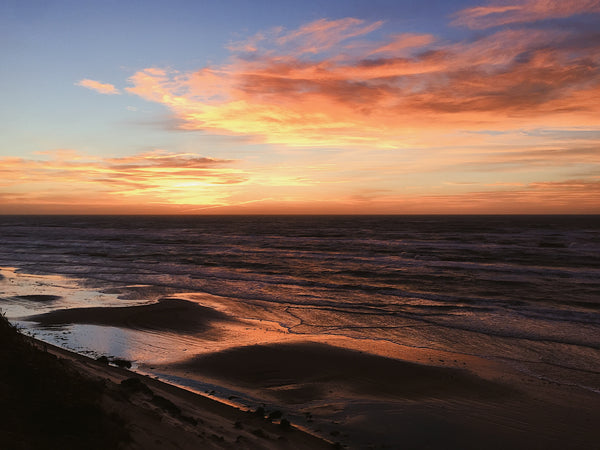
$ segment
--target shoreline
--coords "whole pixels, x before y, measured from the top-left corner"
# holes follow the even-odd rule
[[[266,418],[251,412],[246,412],[217,400],[139,373],[111,365],[19,333],[19,338],[30,345],[37,352],[54,356],[67,372],[72,370],[85,379],[101,383],[103,387],[101,407],[109,415],[116,415],[125,422],[130,441],[119,447],[125,450],[154,450],[174,448],[185,449],[210,448],[295,449],[332,449],[332,443],[291,425],[273,423]]]
[[[148,441],[136,448],[187,448],[178,442],[165,443],[164,438],[182,431],[204,440],[199,448],[240,448],[239,435],[249,448],[330,448],[333,442],[350,449],[387,448],[438,448],[451,449],[502,448],[591,449],[597,435],[594,424],[600,421],[600,396],[573,385],[555,383],[511,366],[510,361],[434,349],[403,347],[390,343],[388,347],[371,348],[372,342],[341,336],[289,335],[278,329],[268,329],[270,322],[238,322],[235,313],[202,297],[198,305],[193,294],[158,293],[151,303],[133,296],[134,304],[121,303],[117,295],[127,291],[113,287],[90,292],[73,283],[78,296],[93,299],[82,308],[61,303],[67,286],[39,284],[38,276],[25,276],[27,282],[16,291],[11,278],[5,280],[18,307],[43,304],[42,313],[28,317],[51,326],[97,326],[95,337],[121,338],[114,347],[91,353],[95,357],[106,355],[112,359],[131,359],[139,364],[134,372],[100,363],[76,350],[60,347],[62,340],[49,344],[33,336],[24,336],[40,348],[46,348],[82,372],[112,383],[105,401],[113,412],[124,406],[133,423],[141,416],[145,425],[135,428],[137,434],[153,434],[161,445]],[[178,347],[177,358],[151,363],[119,352],[119,345],[131,345],[129,339],[140,331],[145,339],[157,332],[193,338]],[[242,409],[256,410],[263,404],[263,417],[278,411],[297,428],[295,436]],[[133,393],[124,392],[121,383],[129,378],[141,378],[144,387],[136,386]],[[569,371],[570,380],[591,380],[598,387],[593,371],[582,374]],[[258,342],[239,338],[250,330],[263,332],[270,330],[271,335],[260,334]],[[98,306],[93,294],[99,292],[110,301],[107,306]],[[535,354],[529,364],[544,364],[542,356]],[[173,347],[165,345],[160,349],[173,356]],[[202,417],[202,426],[190,423]],[[168,400],[155,402],[154,396]],[[239,400],[243,409],[233,405]]]
[[[310,417],[325,424],[324,415],[330,414],[331,426],[322,427],[321,434],[329,434],[333,439],[325,440],[304,426],[294,427],[294,415],[289,415],[294,430],[284,431],[276,424],[215,398],[126,369],[112,366],[28,336],[24,336],[37,347],[68,361],[81,373],[120,385],[123,380],[138,378],[156,395],[165,398],[182,410],[177,414],[157,410],[149,398],[135,398],[127,404],[132,412],[125,413],[125,419],[134,423],[141,411],[160,411],[158,422],[134,428],[134,437],[152,432],[156,445],[144,440],[142,447],[130,446],[126,449],[199,448],[180,442],[166,442],[175,429],[180,436],[189,434],[202,439],[202,448],[332,448],[336,442],[349,449],[399,444],[397,432],[389,428],[397,424],[403,448],[422,448],[475,449],[486,443],[487,448],[532,448],[559,449],[568,444],[573,449],[589,449],[596,438],[595,424],[600,417],[600,400],[573,389],[523,377],[519,380],[506,374],[501,382],[493,383],[468,372],[406,362],[315,343],[250,346],[191,359],[177,368],[181,374],[193,372],[197,377],[259,396],[269,404],[294,406],[299,400],[311,405],[311,396],[330,397],[330,409],[314,410]],[[336,410],[336,402],[348,392],[362,399],[354,406],[364,408],[360,415],[371,415],[370,423],[355,422],[354,435],[337,420],[337,414],[359,413],[351,408]],[[369,376],[369,368],[379,364],[386,370],[390,384],[375,387],[364,379]],[[199,436],[189,422],[190,417],[202,423],[204,436]],[[249,360],[257,362],[264,375],[249,367]],[[299,373],[292,360],[307,367],[304,373]],[[321,379],[312,378],[311,371],[318,368]],[[307,359],[316,359],[317,366],[307,365]],[[348,364],[357,364],[361,367],[349,370]],[[262,412],[267,417],[276,406]],[[380,423],[373,423],[373,417],[380,417]],[[340,372],[335,375],[333,367],[339,367]],[[240,445],[240,435],[246,446]]]
[[[351,449],[400,444],[406,448],[479,448],[485,441],[488,448],[561,448],[588,449],[596,439],[595,423],[600,419],[600,400],[577,389],[553,384],[514,373],[498,373],[497,383],[477,376],[470,371],[444,368],[371,355],[363,352],[311,342],[248,346],[191,358],[175,367],[175,372],[246,392],[276,405],[315,405],[314,399],[327,400],[310,414],[310,419],[333,424],[320,430],[322,435],[329,434],[333,439],[325,440],[294,420],[298,416],[288,415],[293,428],[285,430],[265,419],[273,410],[263,410],[261,417],[206,395],[142,374],[108,364],[20,333],[21,337],[39,350],[66,361],[68,365],[86,378],[103,381],[108,390],[103,396],[103,404],[107,411],[120,414],[129,425],[133,440],[124,449],[205,448],[332,448],[332,441]],[[133,392],[123,396],[122,381],[140,379]],[[345,409],[337,405],[345,398],[356,399]],[[339,420],[340,414],[357,417],[344,424]],[[152,400],[156,397],[167,400],[158,405]],[[356,429],[348,432],[348,424]]]

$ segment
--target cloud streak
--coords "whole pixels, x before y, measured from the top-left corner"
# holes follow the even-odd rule
[[[88,79],[83,79],[76,83],[77,86],[80,86],[88,89],[93,90],[99,93],[109,95],[117,95],[121,93],[114,85],[106,83],[102,83],[94,80]]]
[[[485,6],[479,6],[466,9],[459,12],[455,15],[454,25],[463,26],[474,29],[483,29],[511,24],[533,22],[550,19],[566,18],[574,15],[590,13],[600,13],[600,0],[579,0],[575,1],[553,0],[516,0],[508,1],[491,1]]]
[[[343,164],[335,154],[328,159],[312,157],[304,161],[300,158],[285,165],[269,165],[241,169],[239,161],[211,158],[191,153],[173,153],[158,150],[119,158],[95,158],[72,151],[42,152],[39,159],[0,158],[0,213],[24,213],[34,209],[38,213],[116,213],[181,213],[200,212],[223,213],[373,213],[377,214],[428,213],[552,213],[566,212],[600,213],[597,199],[600,188],[598,152],[593,142],[572,152],[565,148],[516,149],[510,152],[471,153],[467,151],[450,159],[438,154],[411,164],[400,164],[400,160],[356,152],[354,158],[345,152]],[[562,169],[570,164],[573,173],[584,168],[592,172],[579,176],[549,181],[543,171],[553,164]],[[529,181],[512,181],[502,172],[514,174],[516,166],[530,170]],[[451,178],[458,169],[464,173],[461,178]],[[423,186],[410,186],[417,181],[423,182]]]
[[[58,150],[53,152],[44,152],[46,159],[0,158],[0,174],[3,190],[12,192],[12,196],[22,191],[21,196],[29,201],[40,201],[45,198],[54,203],[59,198],[79,199],[76,203],[112,202],[116,205],[130,203],[136,198],[141,202],[160,204],[221,204],[226,195],[218,187],[245,183],[249,177],[242,171],[231,167],[236,161],[209,158],[187,153],[170,153],[159,150],[121,158],[93,158],[71,151]]]

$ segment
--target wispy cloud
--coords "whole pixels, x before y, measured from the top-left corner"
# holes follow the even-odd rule
[[[304,213],[326,212],[349,213],[532,213],[571,212],[600,213],[598,198],[600,182],[596,171],[580,177],[551,180],[543,177],[543,171],[532,174],[528,182],[512,181],[506,177],[493,177],[494,167],[509,164],[544,167],[551,158],[567,159],[575,165],[578,159],[588,168],[600,166],[597,156],[590,145],[571,155],[566,149],[525,150],[477,156],[466,154],[444,163],[458,164],[463,172],[462,178],[449,178],[457,169],[443,170],[444,161],[433,161],[440,172],[427,174],[427,170],[435,170],[427,161],[415,166],[402,167],[398,161],[365,155],[353,161],[336,164],[337,158],[332,154],[329,165],[312,160],[286,165],[258,167],[241,169],[239,161],[211,158],[191,153],[175,153],[157,150],[125,157],[97,158],[74,151],[43,152],[38,159],[17,158],[0,158],[0,212],[18,213],[31,211],[52,213],[63,212],[147,212],[273,213],[277,212]],[[408,181],[401,190],[396,183],[387,184],[385,180],[396,180],[412,176],[413,182],[428,177],[432,179],[413,189]],[[469,160],[480,165],[473,178],[469,178]],[[488,177],[480,177],[479,173],[487,173]]]
[[[47,197],[52,202],[61,197],[70,197],[70,205],[78,198],[76,203],[106,201],[108,196],[113,204],[130,203],[136,198],[143,202],[167,204],[220,204],[227,195],[216,187],[244,183],[249,178],[243,171],[231,167],[236,161],[204,157],[187,153],[171,153],[159,150],[120,158],[96,158],[72,151],[58,150],[42,153],[43,159],[0,158],[0,176],[5,191],[22,192],[21,197],[29,197],[29,201]]]
[[[535,182],[524,184],[516,183],[465,185],[468,190],[464,193],[407,195],[397,195],[380,196],[362,199],[363,203],[368,201],[370,209],[375,212],[398,211],[409,214],[432,213],[460,213],[471,214],[485,211],[489,213],[508,214],[547,214],[563,212],[585,214],[600,213],[600,206],[596,200],[600,192],[600,181],[574,179],[558,182]]]
[[[510,24],[533,22],[548,19],[564,18],[579,14],[592,13],[600,13],[600,0],[578,0],[574,1],[556,0],[510,0],[498,1],[490,1],[486,6],[480,6],[464,9],[455,15],[454,25],[464,26],[474,29],[482,29]]]
[[[117,95],[121,92],[113,85],[108,83],[101,83],[101,82],[89,79],[82,79],[76,83],[76,85],[90,89],[102,94],[113,95]]]
[[[402,33],[391,37],[388,42],[386,42],[382,45],[373,49],[370,54],[384,54],[382,53],[396,54],[401,51],[408,49],[424,47],[434,42],[435,38],[432,34],[428,34]]]
[[[257,34],[243,41],[230,44],[227,48],[241,56],[258,51],[262,53],[284,54],[298,56],[302,54],[320,54],[332,49],[338,49],[341,43],[350,39],[366,35],[381,27],[383,21],[368,23],[362,20],[354,18],[345,18],[336,20],[319,19],[304,25],[295,30],[286,30],[280,26]],[[276,52],[274,46],[278,49]]]
[[[499,29],[467,41],[447,42],[427,34],[395,34],[386,39],[366,39],[383,24],[355,19],[328,20],[322,19],[293,30],[275,29],[230,46],[232,53],[230,63],[185,73],[159,68],[149,68],[138,72],[130,78],[129,92],[165,105],[175,114],[181,129],[250,136],[263,142],[293,146],[317,146],[398,148],[423,144],[449,130],[474,131],[484,129],[504,130],[546,127],[599,127],[597,118],[600,111],[600,34],[584,29]],[[539,12],[523,20],[537,20],[546,4],[547,15],[597,11],[597,2],[584,2],[577,7],[560,6],[558,2],[527,1],[460,12],[459,17],[483,18],[498,13],[509,14],[529,8]]]

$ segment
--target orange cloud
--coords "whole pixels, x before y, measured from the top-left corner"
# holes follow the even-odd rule
[[[516,23],[525,23],[548,19],[564,18],[579,14],[592,13],[600,13],[600,0],[579,0],[575,1],[555,0],[513,0],[511,1],[492,1],[486,6],[479,6],[462,10],[455,15],[454,25],[465,26],[474,29],[482,29]]]
[[[316,153],[305,159],[299,154],[285,163],[240,168],[242,162],[203,157],[196,154],[156,151],[119,158],[96,158],[70,151],[45,152],[41,159],[0,158],[0,213],[313,213],[517,213],[600,213],[598,168],[600,164],[594,141],[578,149],[554,147],[524,148],[493,152],[456,152],[450,157],[441,151],[422,158],[415,152],[416,162],[409,153],[381,151],[377,153],[359,151],[327,154]],[[571,173],[582,172],[579,177],[558,179],[547,176],[546,170],[553,165],[561,170],[571,167]],[[520,168],[527,171],[526,178],[513,178]]]
[[[54,204],[60,198],[69,198],[68,204],[92,203],[108,200],[116,205],[132,202],[131,198],[137,198],[142,202],[158,204],[221,204],[228,194],[217,187],[221,186],[234,185],[246,182],[248,177],[244,172],[229,167],[234,161],[202,157],[192,154],[177,154],[157,151],[120,158],[91,158],[78,153],[58,151],[43,153],[50,158],[46,160],[36,160],[20,158],[0,158],[0,173],[5,196],[11,195],[22,199],[27,197],[29,202],[45,200]]]
[[[129,92],[166,106],[175,114],[181,129],[250,136],[262,142],[292,146],[305,146],[400,148],[429,144],[450,130],[529,129],[543,127],[599,127],[600,103],[600,43],[599,35],[581,30],[502,30],[465,42],[439,43],[430,35],[393,35],[386,41],[366,41],[361,39],[381,26],[380,22],[368,23],[355,18],[335,21],[320,20],[288,32],[281,29],[256,36],[248,43],[230,47],[236,50],[230,63],[189,73],[153,68],[142,70],[131,76]],[[338,50],[331,55],[334,44]]]
[[[83,79],[76,83],[76,85],[87,88],[93,90],[102,94],[115,95],[120,94],[120,92],[114,85],[106,83],[102,83],[94,80],[88,79]]]

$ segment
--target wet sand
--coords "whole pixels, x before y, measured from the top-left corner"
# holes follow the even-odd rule
[[[315,342],[294,343],[246,346],[196,357],[181,363],[169,365],[175,370],[203,375],[260,390],[271,397],[286,403],[305,402],[326,396],[330,392],[346,392],[350,395],[380,398],[390,397],[411,399],[426,396],[498,396],[509,392],[506,387],[482,379],[461,370],[422,365],[374,355]]]
[[[498,362],[493,370],[478,370],[477,357],[469,357],[469,370],[404,361],[317,342],[296,342],[244,346],[195,356],[186,360],[156,368],[156,372],[212,384],[254,399],[271,411],[281,410],[296,423],[349,448],[464,449],[587,449],[596,448],[599,437],[597,426],[600,421],[600,394],[579,388],[551,383],[512,370],[509,364]],[[28,318],[46,325],[83,323],[142,329],[152,329],[199,335],[217,322],[232,320],[223,313],[182,299],[164,299],[156,304],[116,308],[81,308],[56,311]],[[225,440],[214,443],[221,446],[237,437],[230,433],[231,423],[240,420],[226,414],[247,414],[203,397],[193,402],[210,402],[209,410],[228,417],[227,425],[217,420],[216,430],[229,430]],[[116,372],[106,366],[99,368],[98,363],[76,357],[77,364],[105,373],[104,377],[114,377]],[[148,386],[162,397],[170,398],[172,387],[148,380]],[[191,425],[184,420],[167,414],[160,423],[167,417],[186,429]],[[276,448],[285,448],[285,442],[273,437],[265,441]],[[151,398],[137,392],[139,405],[152,404]],[[145,433],[152,435],[155,425],[147,423]],[[242,425],[246,433],[256,425]],[[192,393],[183,393],[179,403]],[[121,380],[132,373],[124,371]],[[433,361],[447,356],[440,353]],[[192,413],[184,412],[182,417],[190,417]],[[163,436],[171,432],[156,431]]]
[[[504,377],[503,381],[486,380],[464,370],[416,364],[312,342],[290,344],[254,345],[196,357],[170,367],[186,377],[210,378],[212,382],[243,390],[250,395],[303,412],[315,421],[320,421],[319,431],[351,448],[468,449],[492,448],[541,449],[592,449],[598,442],[597,424],[600,419],[599,395],[558,386],[545,385],[538,380]]]

